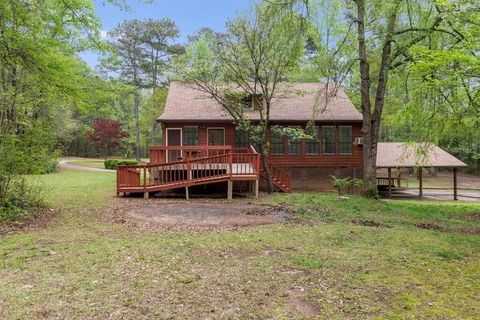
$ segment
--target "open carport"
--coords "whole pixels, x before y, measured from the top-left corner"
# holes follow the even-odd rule
[[[418,182],[418,195],[421,199],[424,195],[423,172],[425,168],[444,169],[452,170],[453,174],[452,176],[453,188],[450,188],[454,200],[458,200],[458,168],[465,167],[465,163],[455,157],[432,143],[409,143],[379,142],[377,152],[377,172],[386,169],[386,176],[377,175],[377,182],[380,190],[386,193],[390,199],[393,193],[407,195],[412,195],[411,190],[408,186],[402,185],[401,169],[412,169],[416,171]],[[433,188],[429,187],[428,189],[448,190],[448,188]],[[392,176],[392,169],[396,169],[396,174]]]

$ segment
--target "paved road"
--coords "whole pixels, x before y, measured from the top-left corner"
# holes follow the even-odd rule
[[[94,172],[108,172],[112,173],[116,172],[115,170],[111,170],[107,169],[96,168],[84,166],[77,164],[70,163],[69,160],[60,160],[59,162],[60,168],[68,169],[72,169],[85,171]]]

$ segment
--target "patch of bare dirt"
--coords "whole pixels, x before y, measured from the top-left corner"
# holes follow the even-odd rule
[[[290,305],[303,314],[307,316],[312,317],[316,316],[320,313],[319,309],[315,307],[301,299],[302,293],[303,293],[303,289],[293,289],[295,290],[290,290],[288,293],[289,301]]]
[[[465,218],[469,220],[480,221],[480,212],[473,212],[475,213],[470,213],[465,215]]]
[[[422,229],[433,230],[444,231],[448,231],[448,229],[444,227],[431,223],[418,223],[420,224],[415,224],[416,227]]]
[[[374,221],[368,220],[352,220],[351,223],[357,225],[372,227],[381,228],[392,228],[392,226],[390,225]]]
[[[289,217],[293,215],[293,211],[281,206],[260,205],[256,205],[248,208],[244,210],[242,210],[241,214],[252,215],[260,216],[273,215],[278,215],[282,216]]]
[[[480,228],[472,227],[458,227],[451,229],[456,232],[463,233],[478,235],[480,235]]]
[[[449,228],[435,224],[431,223],[419,223],[421,224],[416,224],[414,225],[418,228],[430,230],[436,230],[446,232],[450,232],[465,233],[469,234],[480,235],[480,228],[476,227],[457,227]]]
[[[25,218],[21,218],[15,221],[7,222],[0,223],[0,235],[11,234],[20,232],[24,232],[46,227],[53,218],[56,214],[57,216],[58,210],[50,208],[36,208],[32,210],[32,216]]]
[[[111,207],[94,210],[101,210],[103,218],[107,221],[155,230],[186,229],[211,229],[220,228],[235,229],[239,227],[253,226],[284,222],[292,215],[291,211],[279,206],[270,206],[247,203],[239,201],[229,202],[222,200],[205,199],[185,200],[149,199],[132,199],[120,198],[115,201]]]

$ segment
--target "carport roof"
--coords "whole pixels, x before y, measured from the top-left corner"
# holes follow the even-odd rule
[[[390,168],[403,167],[463,167],[467,165],[447,152],[432,143],[415,143],[393,142],[379,142],[377,152],[377,160],[376,162],[377,168]]]

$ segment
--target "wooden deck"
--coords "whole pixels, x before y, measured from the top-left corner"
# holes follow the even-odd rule
[[[217,155],[209,156],[199,156],[199,152],[195,152],[196,156],[185,156],[192,153],[185,147],[166,147],[163,153],[164,158],[153,156],[155,161],[161,161],[164,163],[152,163],[147,165],[127,166],[119,166],[117,170],[117,194],[134,193],[143,193],[146,198],[150,193],[180,188],[185,188],[188,199],[189,192],[188,187],[228,181],[228,197],[232,198],[233,181],[255,181],[255,195],[258,196],[258,186],[260,175],[260,156],[253,148],[240,152],[234,152],[231,147],[221,149],[217,147],[205,150],[207,155],[210,151],[214,151]],[[167,162],[168,152],[173,151],[184,156],[180,161]]]
[[[150,148],[150,164],[131,166],[119,166],[117,170],[117,194],[136,193],[143,193],[146,198],[152,192],[158,192],[181,188],[185,188],[188,199],[189,194],[189,187],[220,182],[228,182],[228,199],[232,198],[233,181],[254,181],[254,194],[258,197],[259,178],[264,174],[260,164],[260,156],[253,147],[245,148],[234,148],[230,146],[167,146]],[[269,167],[274,185],[283,191],[289,192],[291,188],[291,182],[290,175],[270,164]]]

